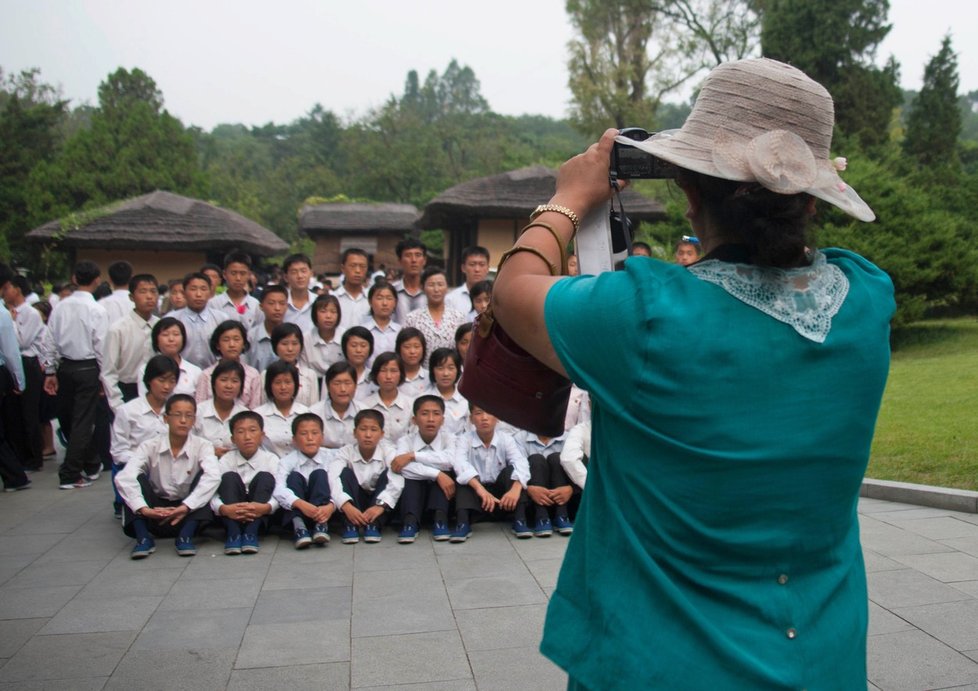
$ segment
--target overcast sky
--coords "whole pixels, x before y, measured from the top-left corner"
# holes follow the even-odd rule
[[[380,1],[288,0],[273,3],[245,0],[0,0],[0,65],[6,73],[39,66],[43,80],[60,86],[73,105],[97,102],[97,85],[118,67],[140,67],[152,77],[163,92],[167,109],[185,123],[209,129],[219,123],[287,123],[304,114],[317,102],[344,118],[358,117],[402,90],[406,73],[413,68],[423,76],[433,69],[441,73],[453,58],[474,70],[492,110],[506,114],[533,113],[565,117],[569,96],[566,71],[567,43],[572,35],[562,0],[452,0]],[[962,93],[978,89],[978,3],[973,0],[890,0],[893,29],[879,52],[879,63],[892,53],[900,63],[903,87],[918,89],[927,59],[938,51],[942,36],[950,30],[959,59]]]

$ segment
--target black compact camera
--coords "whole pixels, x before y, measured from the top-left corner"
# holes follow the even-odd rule
[[[653,155],[635,147],[615,142],[612,149],[611,175],[613,179],[670,179],[676,177],[676,167],[672,164],[658,158]],[[637,141],[643,141],[649,138],[652,133],[638,127],[631,127],[620,130],[621,136]]]

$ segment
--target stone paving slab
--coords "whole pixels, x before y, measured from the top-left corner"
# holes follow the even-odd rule
[[[0,495],[0,689],[274,689],[398,689],[411,690],[564,689],[567,676],[537,652],[543,621],[567,542],[566,538],[516,540],[502,524],[475,524],[472,538],[465,544],[434,543],[424,531],[414,545],[399,545],[390,528],[379,545],[341,545],[336,537],[327,547],[296,551],[286,539],[264,537],[259,555],[225,557],[219,539],[202,539],[197,557],[183,559],[174,553],[171,541],[161,540],[153,557],[134,563],[128,556],[131,545],[110,513],[110,485],[102,480],[86,490],[58,491],[52,467],[35,475],[32,491]],[[859,506],[869,590],[868,688],[881,691],[978,687],[978,516],[864,497]]]

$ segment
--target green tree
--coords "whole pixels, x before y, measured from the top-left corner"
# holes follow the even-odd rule
[[[961,131],[961,114],[958,102],[958,91],[959,81],[956,56],[951,47],[951,39],[948,34],[942,41],[940,51],[926,64],[922,88],[911,106],[908,118],[904,150],[922,166],[956,166],[958,162],[958,138]]]
[[[877,46],[889,32],[891,27],[886,21],[889,8],[889,0],[759,0],[762,18],[761,47],[764,56],[791,63],[827,88],[834,98],[837,124],[842,131],[857,138],[864,146],[873,147],[883,145],[889,138],[889,127],[893,109],[900,104],[901,93],[898,87],[898,64],[891,58],[884,69],[874,66]]]

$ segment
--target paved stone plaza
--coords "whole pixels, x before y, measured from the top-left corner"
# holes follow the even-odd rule
[[[466,544],[432,543],[427,532],[413,546],[398,545],[388,532],[380,545],[339,545],[296,553],[288,542],[267,538],[257,556],[224,557],[218,540],[201,540],[197,557],[180,559],[172,550],[172,541],[159,540],[157,554],[139,563],[128,559],[131,544],[110,514],[110,483],[104,478],[86,490],[60,491],[50,463],[29,491],[0,495],[0,689],[306,689],[388,688],[421,689],[563,689],[567,678],[536,651],[546,606],[567,540],[561,537],[516,541],[500,525],[476,524],[473,538]],[[860,506],[870,590],[869,689],[978,689],[978,516],[864,498]]]

